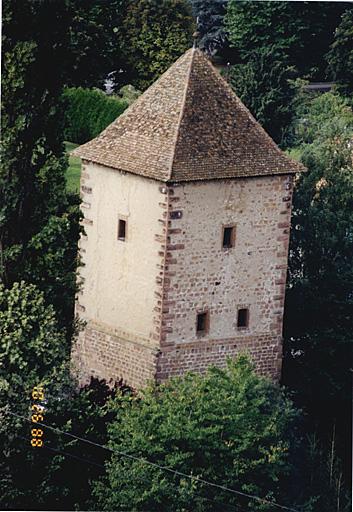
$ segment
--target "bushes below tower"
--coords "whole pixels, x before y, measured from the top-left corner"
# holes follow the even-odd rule
[[[114,96],[109,96],[97,89],[85,89],[80,87],[78,88],[67,88],[64,93],[64,98],[66,101],[66,114],[64,135],[66,140],[80,144],[84,143],[95,137],[119,116],[124,112],[128,105],[128,102]]]
[[[294,433],[298,414],[281,389],[266,379],[255,374],[249,359],[242,354],[235,362],[229,361],[225,369],[210,367],[205,375],[189,374],[169,380],[158,387],[145,388],[136,399],[118,396],[111,404],[111,410],[115,410],[115,416],[108,428],[109,446],[113,452],[104,478],[94,484],[93,494],[97,499],[97,510],[150,510],[179,511],[186,510],[219,511],[231,507],[244,511],[257,510],[268,511],[273,510],[272,501],[284,502],[279,488],[291,470],[289,458],[292,446],[296,442]],[[260,496],[269,502],[260,504],[245,494]],[[225,487],[235,489],[239,492],[230,493]],[[205,480],[214,484],[210,486]]]

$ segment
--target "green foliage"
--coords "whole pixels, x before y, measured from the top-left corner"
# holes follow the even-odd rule
[[[46,305],[43,294],[38,291],[35,286],[23,282],[14,284],[10,290],[0,284],[0,396],[4,397],[4,393],[11,395],[20,391],[27,394],[30,390],[28,386],[33,386],[40,382],[49,374],[53,374],[60,368],[60,364],[68,354],[69,350],[65,342],[65,337],[58,327],[56,322],[54,308]],[[52,365],[55,360],[57,367]]]
[[[249,109],[257,120],[277,143],[283,143],[286,133],[286,128],[292,120],[293,101],[296,93],[296,88],[293,80],[296,75],[295,71],[286,61],[286,57],[275,49],[276,48],[262,48],[250,55],[246,63],[230,67],[230,82],[235,92]]]
[[[0,473],[5,477],[0,479],[0,509],[43,510],[89,510],[89,481],[103,475],[104,465],[108,452],[78,441],[38,425],[43,431],[44,447],[35,449],[31,445],[31,428],[37,426],[27,421],[31,413],[31,392],[34,386],[43,385],[45,399],[43,417],[41,422],[102,444],[107,441],[106,422],[113,417],[104,404],[119,390],[124,393],[130,391],[120,383],[110,390],[104,382],[92,379],[90,385],[78,390],[75,382],[70,378],[68,365],[70,348],[66,343],[65,334],[58,326],[53,307],[46,305],[44,295],[33,284],[15,283],[10,290],[0,284],[0,433],[2,440],[2,448],[0,452]],[[10,412],[25,418],[13,417]]]
[[[31,474],[23,470],[27,470],[25,453],[35,462],[34,451],[30,444],[30,428],[27,422],[9,415],[8,411],[28,417],[30,406],[30,395],[33,387],[40,384],[54,389],[58,381],[62,379],[68,355],[68,349],[65,338],[65,334],[57,325],[53,308],[45,304],[44,295],[33,285],[22,282],[13,284],[12,289],[6,289],[0,284],[0,432],[2,440],[2,449],[0,453],[0,473],[5,476],[0,481],[0,504],[3,509],[16,508],[16,504],[25,494],[19,487],[16,480],[26,482],[35,476],[35,463],[32,464]]]
[[[96,480],[104,474],[104,463],[109,455],[108,451],[41,426],[44,446],[40,449],[31,447],[31,429],[34,425],[21,418],[14,418],[8,411],[14,411],[22,416],[29,417],[30,403],[29,395],[22,391],[16,400],[12,399],[7,405],[0,404],[0,433],[4,440],[3,449],[0,455],[0,471],[5,476],[0,483],[0,505],[2,509],[33,510],[93,510],[89,481]],[[104,382],[92,378],[90,384],[79,390],[69,378],[68,373],[64,371],[59,378],[44,384],[45,400],[44,423],[68,433],[90,440],[94,443],[105,444],[107,440],[107,424],[112,416],[105,404],[110,397],[114,396],[120,386],[111,390]],[[122,388],[120,392],[126,392],[126,388]]]
[[[330,73],[332,74],[332,78],[338,83],[338,88],[341,93],[348,96],[353,94],[353,9],[351,5],[343,15],[341,23],[336,30],[334,39],[327,57]]]
[[[350,441],[349,420],[351,388],[351,367],[353,320],[353,300],[352,296],[353,282],[353,176],[351,146],[353,127],[353,115],[343,100],[331,94],[325,94],[313,100],[312,105],[304,116],[298,128],[299,140],[305,141],[301,147],[302,160],[309,170],[298,179],[294,196],[289,264],[289,279],[286,301],[284,329],[285,336],[283,382],[296,392],[296,401],[309,412],[311,425],[317,425],[321,435],[325,436],[335,420],[337,424],[338,441],[337,448],[341,457],[347,462],[347,446]]]
[[[118,89],[121,85],[121,80],[130,83],[139,89],[144,90],[153,82],[183,53],[192,45],[193,20],[189,6],[185,0],[128,0],[122,27],[119,31],[120,47],[127,70],[126,74],[115,73],[115,82]]]
[[[214,54],[223,47],[226,39],[226,33],[224,23],[224,19],[226,11],[227,0],[189,0],[190,2],[195,20],[198,20],[197,27],[199,34],[197,45],[200,49],[206,52],[210,55]]]
[[[2,129],[0,189],[0,279],[8,286],[21,279],[37,284],[45,292],[46,300],[54,305],[61,323],[69,329],[72,321],[74,294],[75,290],[76,250],[79,233],[78,221],[79,215],[78,198],[67,197],[65,186],[65,170],[67,166],[63,143],[63,105],[61,101],[64,72],[58,63],[65,62],[69,41],[69,11],[65,2],[37,2],[33,0],[5,2],[3,25]]]
[[[295,483],[296,489],[297,507],[304,512],[331,512],[334,510],[337,512],[350,512],[351,508],[351,502],[348,488],[345,484],[343,475],[341,462],[337,455],[335,429],[333,429],[331,438],[327,444],[323,445],[316,434],[307,434],[298,466],[298,475]]]
[[[345,4],[324,2],[299,2],[259,1],[251,2],[239,0],[229,0],[226,19],[230,47],[234,48],[239,64],[233,67],[231,73],[231,81],[236,92],[276,142],[285,145],[291,144],[289,127],[292,121],[296,90],[293,80],[297,76],[309,79],[323,79],[325,68],[324,56],[328,50],[335,29],[345,8]]]
[[[120,98],[128,103],[128,105],[132,104],[141,94],[141,91],[140,91],[133,86],[129,84],[127,84],[119,89],[118,93]]]
[[[76,277],[76,271],[78,263],[77,244],[81,230],[79,221],[82,217],[79,208],[80,200],[77,194],[69,194],[67,198],[66,211],[60,216],[52,216],[40,232],[33,236],[27,246],[27,257],[22,266],[21,273],[24,279],[32,282],[44,291],[47,302],[52,304],[57,314],[59,324],[66,327],[69,339],[74,327],[73,322],[74,297],[77,288]]]
[[[299,2],[259,1],[229,0],[226,18],[230,44],[237,53],[239,62],[246,63],[253,53],[266,48],[272,48],[286,56],[289,65],[297,68],[302,78],[323,79],[325,67],[324,57],[328,50],[333,38],[334,31],[339,23],[341,15],[347,7],[345,3],[333,2]]]
[[[64,91],[64,97],[67,106],[66,111],[65,139],[77,143],[83,143],[95,137],[111,123],[125,110],[128,105],[126,101],[113,96],[108,96],[98,89],[69,88]]]
[[[109,428],[110,448],[203,479],[271,500],[278,498],[281,478],[289,472],[288,455],[290,444],[290,433],[296,413],[291,404],[280,389],[267,380],[256,375],[246,356],[242,356],[235,362],[229,361],[226,369],[209,368],[205,376],[188,374],[182,378],[173,379],[156,388],[149,388],[143,391],[139,399],[123,398],[115,402],[116,418]],[[207,511],[224,510],[225,504],[242,507],[238,510],[273,510],[271,505],[262,505],[255,501],[226,492],[180,475],[174,475],[139,461],[113,454],[107,466],[107,478],[94,485],[99,510],[151,510],[180,511],[184,510]]]
[[[315,143],[316,146],[330,139],[343,136],[346,140],[353,131],[352,110],[347,100],[337,94],[331,93],[320,94],[316,98],[312,98],[308,93],[304,93],[306,98],[301,97],[295,108],[293,126],[293,136],[292,145],[297,148],[301,147],[303,152],[305,145]]]
[[[107,75],[115,69],[119,69],[121,65],[121,59],[116,32],[121,24],[124,10],[125,0],[67,0],[70,14],[70,34],[68,50],[65,61],[59,64],[64,67],[65,77],[65,85],[73,87],[81,86],[86,88],[97,87],[103,87]]]

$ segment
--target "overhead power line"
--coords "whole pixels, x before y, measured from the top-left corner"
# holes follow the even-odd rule
[[[270,505],[279,509],[291,512],[300,512],[299,510],[276,503],[257,496],[233,489],[226,486],[205,480],[199,477],[184,473],[180,471],[152,462],[147,459],[129,454],[100,444],[73,434],[63,431],[57,427],[53,427],[44,423],[36,422],[36,424],[47,428],[51,430],[78,440],[85,443],[98,447],[117,455],[141,462],[164,471],[210,486],[220,489],[220,490],[234,494],[261,502]],[[25,416],[17,414],[11,411],[6,411],[8,414],[25,420],[31,423],[31,419]]]
[[[105,469],[105,466],[89,460],[69,453],[60,449],[57,449],[47,445],[48,444],[43,444],[42,449],[52,451],[55,453],[69,457],[79,461],[85,464],[88,464]],[[228,504],[219,502],[214,499],[203,496],[195,492],[194,494],[202,499],[213,503],[218,505],[222,505],[222,507],[230,508],[236,512],[240,512],[237,506],[232,504]],[[19,435],[13,436],[24,441],[28,443],[28,439],[23,436]]]
[[[106,469],[104,465],[98,463],[69,453],[57,448],[53,448],[52,446],[48,446],[47,444],[43,444],[42,448],[52,451],[58,454],[67,456],[74,459],[78,460],[86,464],[95,465],[93,466],[99,467],[103,469]],[[28,438],[26,438],[20,435],[16,435],[14,436],[18,438],[28,442]]]

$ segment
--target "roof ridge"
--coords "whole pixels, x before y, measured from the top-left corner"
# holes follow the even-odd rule
[[[75,150],[76,155],[86,160],[102,165],[167,183],[200,180],[222,179],[296,173],[304,167],[282,152],[241,101],[225,79],[198,48],[189,48],[173,65],[118,118],[98,136]]]
[[[169,179],[172,180],[173,166],[175,158],[176,148],[178,140],[180,128],[184,113],[185,109],[185,106],[191,73],[195,52],[195,48],[194,46],[189,50],[191,53],[190,64],[187,72],[186,81],[183,93],[182,101],[178,120],[176,128],[175,136],[173,142],[173,146],[170,164],[169,175]]]
[[[208,65],[214,73],[218,80],[223,83],[228,90],[236,101],[239,108],[243,110],[262,133],[265,137],[270,142],[273,147],[282,157],[285,156],[289,160],[296,162],[283,152],[272,138],[266,131],[263,127],[261,123],[258,122],[249,109],[241,100],[237,95],[235,90],[231,86],[229,82],[221,74],[212,64],[209,59],[205,59]]]

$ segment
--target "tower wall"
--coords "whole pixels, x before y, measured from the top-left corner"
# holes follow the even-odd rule
[[[161,353],[158,364],[158,378],[163,379],[189,370],[202,371],[210,364],[224,365],[227,357],[234,356],[241,351],[247,351],[251,356],[259,372],[276,379],[280,376],[282,353],[282,325],[290,223],[292,178],[288,176],[265,176],[230,180],[205,181],[176,186],[169,190],[168,234],[169,240],[166,257],[166,275],[163,283]],[[225,224],[236,227],[234,247],[227,249],[222,248],[222,228]],[[208,312],[208,332],[199,336],[196,331],[196,312]],[[249,324],[247,328],[237,327],[237,312],[239,308],[249,308]]]
[[[77,312],[86,325],[73,349],[73,360],[83,383],[92,375],[109,380],[122,378],[133,387],[141,387],[150,379],[162,380],[189,370],[203,371],[211,364],[223,366],[228,356],[233,357],[241,351],[249,352],[259,373],[278,379],[280,374],[282,351],[282,324],[290,222],[292,178],[285,175],[193,182],[173,186],[90,163],[83,163],[81,187],[86,235],[80,239],[80,252],[84,265],[79,271],[84,284],[77,301]],[[236,227],[234,247],[227,249],[222,248],[223,225]],[[207,310],[209,317],[208,332],[200,336],[196,332],[196,314]],[[249,324],[247,328],[237,328],[237,308],[249,308]],[[122,216],[127,222],[126,242],[117,239],[118,220]]]
[[[83,265],[79,270],[79,279],[83,284],[77,298],[76,311],[86,325],[73,349],[74,364],[79,371],[81,383],[85,381],[92,375],[109,380],[122,377],[136,387],[155,375],[155,353],[160,341],[156,331],[155,308],[157,299],[155,294],[158,287],[156,280],[164,254],[160,254],[160,238],[163,234],[163,228],[158,220],[160,216],[160,183],[155,181],[83,161],[81,180],[82,210],[84,214],[83,224],[86,234],[81,237],[79,247]],[[118,240],[118,224],[120,218],[126,222],[126,241]]]
[[[93,164],[85,164],[83,170],[83,180],[80,185],[83,196],[82,209],[85,217],[83,222],[86,235],[80,239],[80,253],[84,266],[79,269],[80,276],[85,281],[79,299],[80,308],[83,318],[92,320],[118,330],[120,334],[130,335],[148,341],[153,327],[153,309],[155,305],[155,285],[156,265],[161,261],[158,255],[159,245],[155,238],[155,234],[162,231],[158,221],[160,213],[159,201],[160,195],[158,182]],[[118,240],[118,219],[126,220],[126,241]]]

